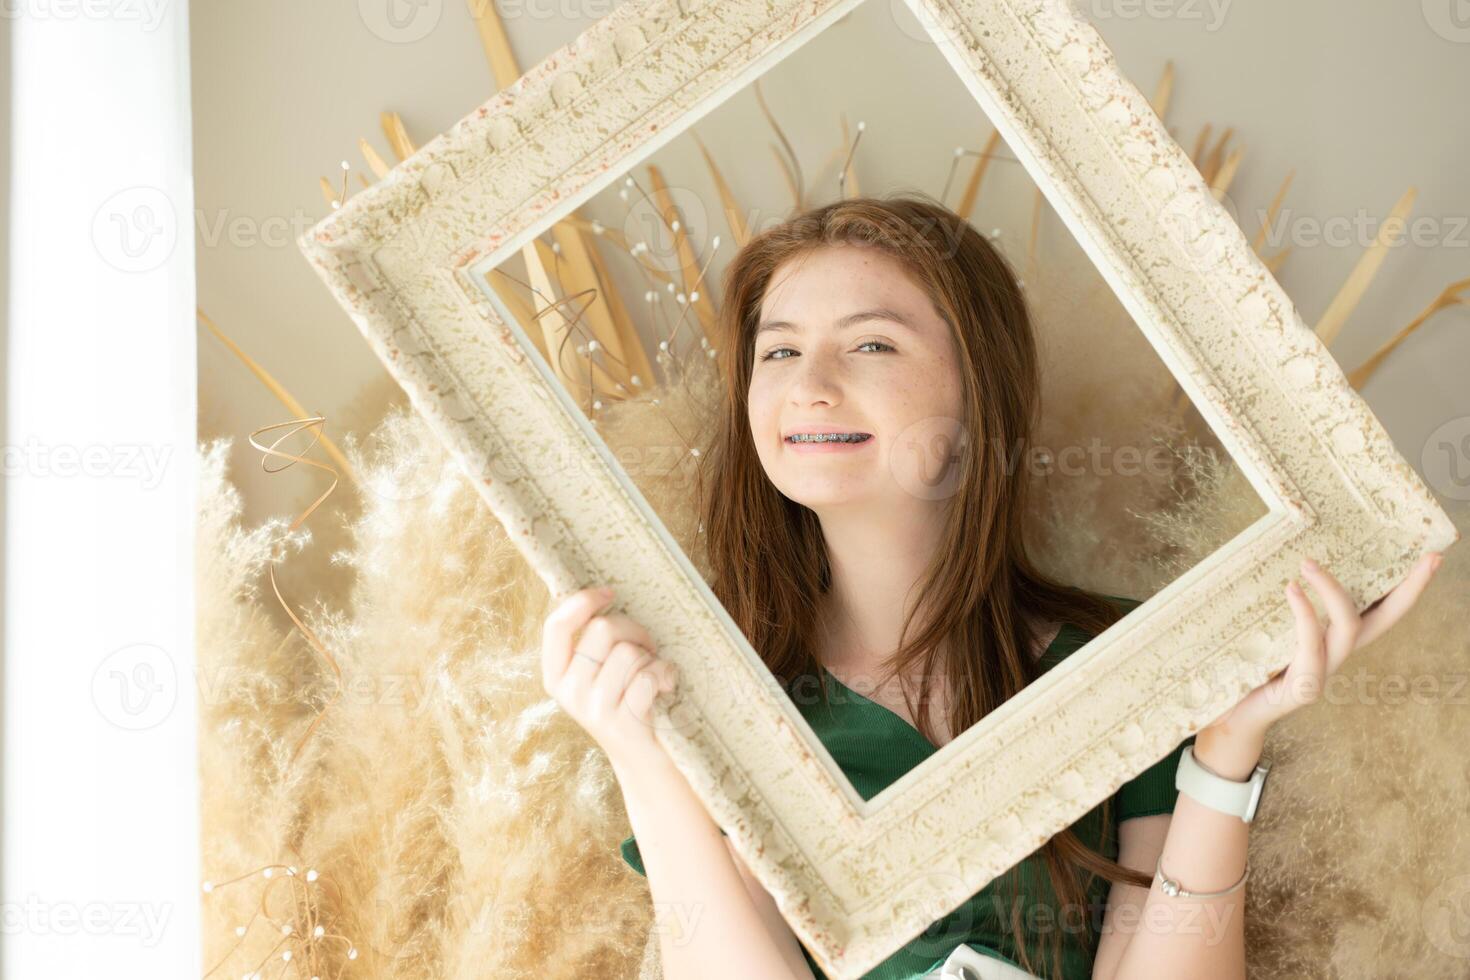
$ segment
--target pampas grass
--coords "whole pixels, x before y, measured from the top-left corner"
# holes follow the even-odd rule
[[[333,557],[357,573],[341,609],[296,610],[342,667],[342,689],[292,767],[285,766],[295,743],[328,698],[330,673],[306,644],[281,635],[265,612],[264,569],[310,539],[309,531],[287,533],[283,522],[242,528],[239,496],[224,472],[230,441],[205,446],[200,529],[200,676],[232,675],[236,683],[213,687],[202,721],[205,872],[219,883],[205,896],[207,961],[227,977],[274,962],[286,975],[413,978],[627,976],[636,971],[652,919],[646,888],[615,854],[627,826],[615,783],[599,748],[543,694],[539,672],[540,629],[549,595],[465,478],[415,416],[399,409],[370,438],[381,450],[369,461],[354,440],[345,449],[361,486],[350,546]],[[681,540],[693,538],[692,514],[678,513],[691,476],[679,426],[704,411],[711,369],[698,362],[682,376],[701,381],[656,392],[647,401],[615,406],[600,423],[623,457],[643,461],[629,470]],[[301,882],[308,867],[318,880],[294,901],[279,884]],[[294,865],[298,874],[262,877],[259,868]],[[268,887],[276,892],[257,915]]]

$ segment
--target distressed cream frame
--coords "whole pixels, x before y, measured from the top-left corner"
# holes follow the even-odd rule
[[[477,278],[857,4],[858,0],[629,0],[301,237],[303,251],[557,598],[588,583],[614,583],[623,610],[647,626],[684,678],[676,703],[659,705],[660,740],[823,969],[836,978],[857,978],[1221,713],[1290,659],[1293,626],[1281,590],[1304,555],[1323,561],[1363,607],[1396,584],[1422,552],[1446,548],[1459,535],[1136,88],[1123,77],[1099,35],[1069,4],[1052,0],[908,0],[950,62],[1227,447],[1270,513],[871,801],[859,797],[531,343],[475,283]]]

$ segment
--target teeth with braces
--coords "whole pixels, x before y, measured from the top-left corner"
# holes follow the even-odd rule
[[[851,443],[865,441],[869,436],[861,434],[832,434],[798,433],[788,437],[788,441],[799,442],[830,442],[834,441]]]

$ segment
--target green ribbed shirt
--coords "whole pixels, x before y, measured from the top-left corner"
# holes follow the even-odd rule
[[[1054,929],[1060,921],[1069,931],[1063,933],[1062,958],[1065,980],[1089,980],[1096,948],[1083,943],[1075,912],[1061,919],[1055,912],[1059,904],[1040,850],[1019,862],[1020,895],[1002,892],[1003,874],[864,975],[863,980],[917,980],[937,969],[959,943],[967,944],[980,953],[1020,966],[1009,926],[1010,909],[1019,902],[1021,919]],[[847,688],[823,668],[829,698],[826,705],[815,695],[792,699],[859,795],[867,801],[938,750],[915,727],[892,711]],[[1118,856],[1116,825],[1125,819],[1172,812],[1179,795],[1173,781],[1183,748],[1196,740],[1191,735],[1169,754],[1115,790],[1109,833],[1103,834],[1101,803],[1071,826],[1083,842],[1113,860]],[[1064,624],[1041,658],[1043,673],[1086,644],[1092,635],[1071,624]],[[1088,888],[1088,916],[1099,930],[1111,882],[1095,877]],[[634,836],[621,842],[621,856],[637,873],[647,875]],[[1106,595],[1128,612],[1141,603],[1136,600]],[[804,948],[803,952],[816,980],[828,980]],[[1033,949],[1045,950],[1045,943],[1033,942]]]

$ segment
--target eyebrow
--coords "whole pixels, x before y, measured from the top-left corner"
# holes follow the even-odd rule
[[[869,320],[878,319],[893,321],[911,330],[917,330],[916,325],[907,317],[889,308],[870,308],[845,315],[837,321],[837,330],[847,329],[858,323]],[[787,321],[764,321],[758,327],[756,335],[769,331],[795,331],[795,326]]]

